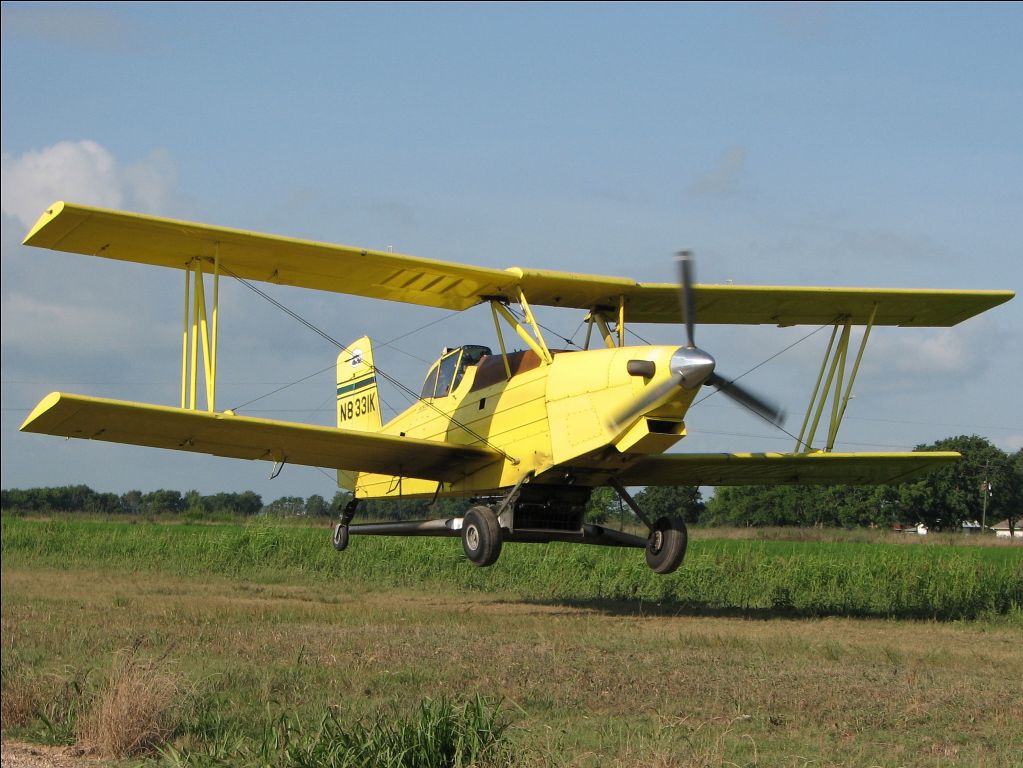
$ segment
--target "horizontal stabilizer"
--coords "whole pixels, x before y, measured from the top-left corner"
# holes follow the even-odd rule
[[[501,457],[487,448],[289,422],[276,421],[224,413],[214,413],[55,392],[43,399],[21,427],[22,431],[210,454],[222,457],[262,460],[453,482]]]
[[[693,485],[716,486],[741,485],[831,485],[835,484],[864,485],[895,484],[915,479],[925,473],[957,461],[961,454],[950,452],[833,453],[818,452],[805,454],[777,453],[709,454],[669,454],[646,457],[616,477],[623,485]]]
[[[620,300],[624,302],[627,323],[679,323],[679,285],[640,283],[628,278],[525,268],[494,269],[400,254],[291,238],[60,202],[55,203],[41,216],[23,242],[30,246],[173,268],[185,268],[198,258],[209,272],[216,257],[224,274],[246,279],[462,311],[491,298],[517,302],[520,287],[531,305],[606,310],[616,316]],[[954,325],[1011,299],[1015,293],[1003,290],[954,290],[738,285],[693,285],[695,312],[701,323],[723,324],[823,325],[847,320],[863,326],[873,314],[875,325],[921,327]],[[623,257],[623,264],[635,259],[634,254]]]

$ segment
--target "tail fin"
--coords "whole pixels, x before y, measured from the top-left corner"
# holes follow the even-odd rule
[[[377,391],[377,382],[370,339],[365,336],[352,343],[337,358],[337,427],[367,431],[378,431],[381,427],[381,422]]]
[[[337,358],[337,427],[365,431],[378,431],[382,426],[379,403],[376,372],[373,362],[372,345],[367,335],[350,344]],[[355,487],[356,473],[338,469],[338,485],[352,491]]]

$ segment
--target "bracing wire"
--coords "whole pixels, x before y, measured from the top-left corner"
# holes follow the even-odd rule
[[[729,384],[733,383],[753,372],[796,346],[832,324],[828,323],[820,326],[759,363],[733,379],[729,380]],[[714,390],[692,404],[694,406],[715,395],[720,390]]]
[[[468,426],[444,411],[428,400],[421,398],[411,389],[394,377],[384,371],[374,364],[373,368],[376,373],[401,391],[412,397],[414,401],[420,401],[474,438],[513,462],[517,463],[515,459]],[[343,352],[351,354],[352,350],[323,330],[251,283],[221,264],[220,269],[241,283],[276,307]],[[387,344],[394,343],[395,339]]]
[[[230,410],[236,411],[246,407],[254,403],[278,393],[298,384],[322,374],[336,367],[332,363],[331,365],[316,372],[303,377],[250,400],[232,408]]]
[[[803,342],[832,324],[828,323],[820,326],[747,370],[735,378],[728,380],[727,384],[733,383],[744,377]],[[801,443],[798,437],[787,430],[779,424],[773,422],[743,402],[736,400],[735,402],[795,440]],[[713,389],[703,397],[697,400],[690,406],[690,410],[704,401],[718,393],[721,389]]]

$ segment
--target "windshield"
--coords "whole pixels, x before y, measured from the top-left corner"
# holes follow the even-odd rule
[[[487,347],[480,345],[465,345],[444,354],[438,362],[430,369],[422,390],[421,399],[446,396],[452,392],[459,384],[467,367],[477,365],[482,357],[491,354],[491,350]]]
[[[458,349],[441,358],[439,366],[439,370],[437,384],[435,392],[435,397],[441,397],[449,394],[454,380],[458,362],[462,354],[462,350]]]

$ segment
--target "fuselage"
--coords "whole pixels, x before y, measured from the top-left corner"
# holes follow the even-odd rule
[[[484,446],[501,453],[504,457],[450,484],[392,475],[361,473],[356,478],[356,495],[372,498],[447,495],[488,495],[510,487],[531,472],[536,483],[602,485],[610,474],[651,453],[661,453],[685,436],[683,417],[698,390],[677,389],[667,399],[627,424],[616,424],[614,418],[645,392],[670,378],[669,362],[678,347],[642,346],[555,353],[549,365],[531,351],[495,355],[481,347],[464,347],[446,352],[431,369],[420,400],[381,428],[384,434]],[[653,365],[630,366],[629,361],[646,361]]]

